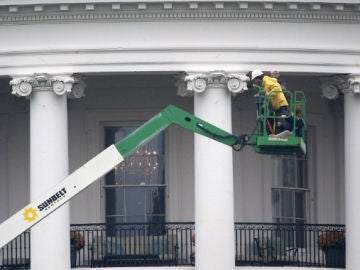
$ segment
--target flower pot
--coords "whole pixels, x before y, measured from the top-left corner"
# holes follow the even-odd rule
[[[71,249],[71,267],[75,267],[76,266],[77,254],[77,250],[72,248]]]
[[[328,248],[324,249],[326,262],[326,267],[332,267],[345,268],[345,246],[341,246],[339,247],[326,247]]]

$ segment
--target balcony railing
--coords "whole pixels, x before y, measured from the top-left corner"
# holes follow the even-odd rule
[[[235,223],[236,255],[236,265],[242,265],[281,266],[288,265],[309,267],[307,266],[320,267],[336,267],[345,268],[345,225],[307,224],[285,224],[263,223]],[[329,254],[331,249],[335,249],[334,253]],[[321,238],[319,243],[319,237]]]
[[[71,225],[70,231],[79,232],[83,239],[84,245],[76,246],[79,248],[70,250],[72,267],[97,267],[120,266],[175,266],[194,265],[196,259],[195,248],[192,238],[195,232],[195,223],[168,223],[162,224],[138,223],[128,224],[85,224]],[[236,252],[235,263],[239,266],[251,265],[264,266],[279,266],[290,265],[294,266],[345,267],[345,259],[344,248],[336,250],[332,248],[337,243],[339,247],[344,243],[343,238],[345,229],[345,225],[307,224],[243,223],[235,223],[235,246]],[[0,269],[30,269],[30,232],[25,232],[0,250]],[[319,235],[327,235],[326,239],[319,242]],[[318,243],[327,247],[322,249]],[[330,248],[333,253],[329,256]]]
[[[12,265],[17,267],[14,269],[29,269],[30,261],[30,232],[28,231],[20,235],[5,246],[0,249],[0,270],[7,269],[12,269]]]

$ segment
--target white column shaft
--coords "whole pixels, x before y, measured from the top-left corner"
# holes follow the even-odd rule
[[[30,97],[30,189],[31,187],[30,196],[32,200],[45,193],[48,189],[68,175],[68,136],[67,113],[67,95],[57,95],[52,91],[34,91]],[[66,203],[61,208],[32,228],[31,233],[31,270],[41,270],[46,269],[59,270],[70,269],[69,207]]]
[[[216,270],[223,269],[230,270],[235,268],[234,232],[233,187],[233,178],[232,149],[229,147],[212,140],[199,135],[195,135],[195,216],[196,238],[196,270]],[[203,93],[195,94],[195,115],[225,130],[231,131],[231,99],[230,92],[223,87],[219,88],[210,85]]]
[[[346,200],[345,205],[346,209],[345,213],[346,225],[346,269],[355,270],[360,269],[360,262],[359,258],[360,250],[360,245],[357,243],[360,238],[360,198],[359,194],[360,192],[359,169],[358,169],[360,157],[360,141],[359,137],[360,131],[360,126],[358,123],[358,117],[360,114],[360,95],[353,95],[349,93],[345,95],[345,172],[345,196]]]

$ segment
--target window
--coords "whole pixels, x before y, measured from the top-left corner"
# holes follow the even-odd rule
[[[306,223],[306,215],[308,191],[307,174],[307,163],[305,157],[291,156],[281,156],[277,157],[273,157],[272,194],[272,207],[273,223],[294,223],[299,224],[299,226],[296,230],[295,234],[288,239],[293,245],[295,240],[298,247],[303,246],[304,242],[303,235],[301,229],[302,228],[301,224]]]
[[[273,162],[272,195],[273,221],[279,223],[304,223],[306,218],[305,208],[306,210],[306,197],[308,189],[307,187],[306,170],[306,159],[294,156],[289,157],[274,157]]]
[[[165,220],[165,191],[164,168],[164,136],[162,132],[145,145],[126,157],[124,161],[105,176],[105,218],[107,224],[122,223],[132,223],[136,222],[143,223],[163,223]],[[133,126],[124,126],[120,127],[105,127],[105,144],[108,146],[119,141],[128,135],[138,127]]]

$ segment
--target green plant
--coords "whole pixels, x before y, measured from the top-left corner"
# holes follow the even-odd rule
[[[82,249],[84,246],[84,239],[82,235],[77,231],[71,231],[70,234],[71,245],[71,249],[78,250]]]
[[[324,250],[328,248],[335,247],[344,247],[345,245],[345,232],[341,231],[328,231],[318,236],[318,244],[319,248],[324,249]]]

